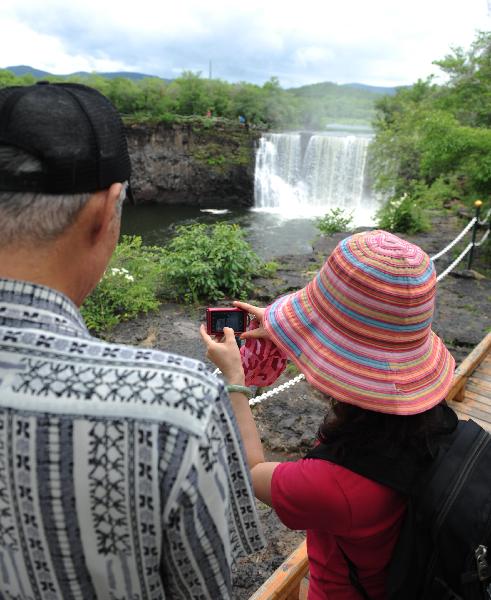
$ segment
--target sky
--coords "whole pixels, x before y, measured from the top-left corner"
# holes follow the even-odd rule
[[[242,2],[224,0],[0,0],[0,68],[24,64],[60,75],[78,71],[135,71],[167,78],[176,78],[186,69],[209,77],[210,63],[212,76],[231,82],[244,81],[260,84],[275,76],[285,88],[326,81],[387,86],[405,85],[439,72],[432,61],[442,58],[455,46],[469,47],[479,30],[491,31],[491,0],[295,0],[247,0]]]

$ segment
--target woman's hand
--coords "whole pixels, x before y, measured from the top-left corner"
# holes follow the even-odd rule
[[[260,338],[271,339],[268,332],[266,330],[263,325],[263,319],[265,311],[265,308],[257,307],[250,304],[238,301],[234,301],[233,305],[255,316],[258,321],[258,328],[247,331],[241,334],[240,339],[244,340],[251,338]]]
[[[233,385],[244,385],[245,381],[244,371],[242,365],[240,352],[236,342],[233,329],[225,326],[223,330],[224,335],[220,341],[215,340],[209,336],[203,323],[200,328],[200,333],[207,349],[206,356],[211,361],[218,367],[227,383]]]
[[[265,462],[261,441],[246,396],[240,393],[232,392],[230,398],[244,445],[248,464],[251,471],[251,477],[256,497],[268,505],[272,505],[271,492],[271,482],[274,469],[279,463]],[[201,325],[200,333],[207,349],[206,356],[219,368],[227,382],[232,385],[244,385],[245,378],[239,349],[236,342],[233,329],[227,327],[223,329],[224,337],[218,342],[207,334],[205,325]],[[255,307],[241,302],[234,302],[235,305],[255,315],[261,321],[265,309]]]

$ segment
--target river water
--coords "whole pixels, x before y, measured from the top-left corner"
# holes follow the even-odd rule
[[[247,238],[256,252],[266,260],[286,254],[308,254],[311,250],[312,242],[318,233],[315,223],[316,218],[325,214],[332,208],[340,208],[353,215],[353,226],[372,226],[378,202],[368,187],[366,169],[368,148],[372,135],[365,133],[355,133],[351,131],[333,131],[329,132],[296,132],[263,134],[256,154],[255,189],[255,206],[251,209],[209,210],[202,211],[197,207],[188,207],[156,204],[124,207],[122,223],[122,234],[141,235],[146,244],[164,245],[175,233],[176,226],[183,224],[224,222],[239,224],[244,230]]]
[[[299,219],[291,218],[286,219],[273,212],[250,209],[219,211],[215,213],[201,212],[198,208],[155,204],[155,205],[124,206],[122,222],[122,234],[141,235],[145,244],[162,245],[174,235],[176,226],[195,223],[211,224],[217,222],[236,223],[242,227],[248,240],[255,251],[265,260],[269,260],[276,256],[291,254],[307,254],[311,252],[313,240],[318,233],[313,220],[304,218]]]

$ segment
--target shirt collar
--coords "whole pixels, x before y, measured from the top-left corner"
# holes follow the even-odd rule
[[[31,323],[40,325],[50,329],[66,328],[75,330],[79,335],[89,336],[87,328],[78,309],[72,301],[61,292],[45,286],[24,281],[0,278],[0,323],[8,324],[10,320],[13,327],[19,323],[27,327]]]

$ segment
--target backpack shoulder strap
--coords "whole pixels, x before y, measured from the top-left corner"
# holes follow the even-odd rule
[[[449,447],[432,466],[428,473],[421,482],[417,492],[419,510],[430,519],[440,512],[443,505],[447,505],[463,486],[482,450],[491,440],[490,434],[472,420],[459,422],[455,438]]]
[[[361,456],[351,455],[341,457],[328,445],[320,443],[305,455],[305,458],[314,458],[328,461],[342,466],[360,475],[396,490],[405,495],[410,495],[414,487],[414,483],[421,474],[421,466],[409,456],[401,454],[398,459],[389,456],[377,455],[365,455]]]

